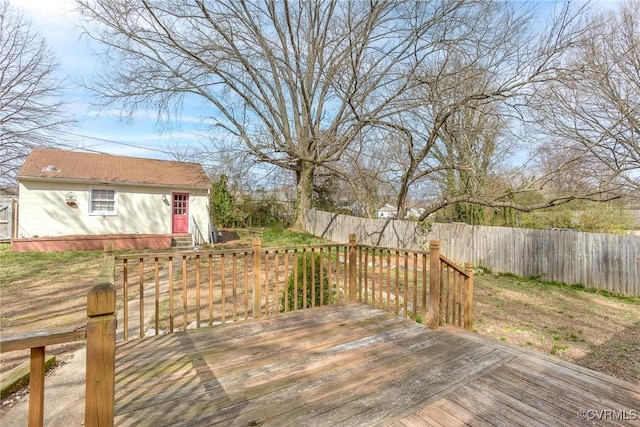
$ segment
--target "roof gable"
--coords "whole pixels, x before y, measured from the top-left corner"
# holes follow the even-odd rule
[[[201,165],[197,163],[182,162],[88,153],[76,152],[43,148],[35,148],[29,155],[17,176],[18,180],[23,179],[32,179],[86,181],[117,183],[126,183],[148,185],[162,185],[178,187],[209,188],[210,182]]]

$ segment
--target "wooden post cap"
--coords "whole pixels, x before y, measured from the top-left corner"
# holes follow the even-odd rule
[[[93,317],[115,313],[116,291],[115,286],[107,282],[94,285],[88,293],[87,296],[87,317]]]

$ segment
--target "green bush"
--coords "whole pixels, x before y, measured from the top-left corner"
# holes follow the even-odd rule
[[[290,311],[310,307],[312,306],[312,297],[316,306],[329,304],[331,293],[329,287],[326,264],[326,259],[323,260],[322,268],[320,268],[322,258],[319,253],[311,252],[305,252],[297,257],[297,277],[295,270],[290,274],[287,281],[286,300],[283,294],[281,301],[282,311]],[[296,277],[297,279],[297,307],[295,297],[296,287]],[[306,302],[304,296],[305,280],[306,276]]]

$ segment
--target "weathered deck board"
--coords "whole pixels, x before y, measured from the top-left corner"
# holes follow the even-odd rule
[[[118,347],[116,366],[116,425],[178,426],[233,425],[351,426],[390,425],[396,426],[507,425],[585,425],[576,413],[582,409],[623,409],[640,411],[640,387],[560,361],[510,347],[477,335],[447,327],[434,331],[413,322],[361,304],[348,304],[295,312],[258,320],[249,320],[128,342]],[[637,425],[640,421],[624,420],[628,425]]]

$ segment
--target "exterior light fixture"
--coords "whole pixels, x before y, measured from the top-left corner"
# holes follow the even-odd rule
[[[68,206],[73,207],[77,207],[77,201],[75,193],[71,192],[68,192],[65,196],[65,201]]]

